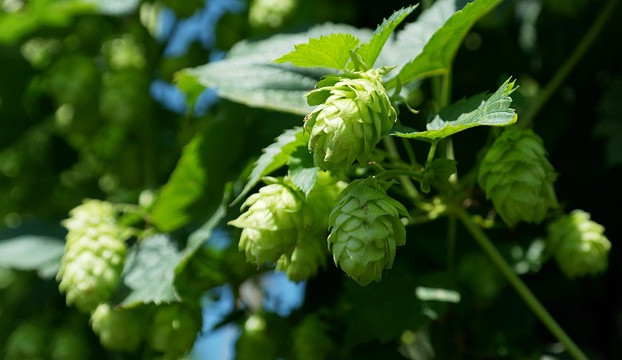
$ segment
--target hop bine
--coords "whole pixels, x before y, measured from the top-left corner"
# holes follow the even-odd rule
[[[594,275],[605,271],[608,265],[608,255],[611,245],[604,233],[604,227],[590,219],[590,214],[581,210],[574,210],[569,215],[565,215],[549,225],[547,243],[549,250],[554,256],[561,270],[567,277],[571,278],[584,276],[590,274]]]
[[[337,170],[346,169],[353,164],[355,160],[361,163],[365,163],[374,147],[393,126],[397,118],[397,114],[382,83],[382,76],[391,69],[381,68],[341,76],[329,75],[319,82],[316,89],[307,94],[308,105],[318,105],[306,118],[305,128],[310,132],[309,150],[313,152],[314,164],[323,170]]]
[[[392,267],[397,246],[404,245],[406,234],[404,224],[400,221],[400,216],[409,217],[407,210],[402,204],[386,195],[386,189],[390,184],[371,178],[355,180],[339,195],[337,205],[330,214],[329,221],[331,232],[328,238],[329,248],[332,252],[335,264],[341,267],[345,272],[362,286],[368,285],[372,280],[380,281],[384,269]]]
[[[541,138],[529,130],[521,130],[516,128],[505,131],[495,141],[484,157],[480,165],[478,177],[479,184],[485,190],[487,199],[492,199],[494,207],[503,220],[511,227],[520,221],[539,223],[543,221],[549,209],[559,207],[553,185],[557,175],[546,157],[546,153]]]
[[[127,237],[124,230],[117,222],[115,209],[112,204],[97,200],[86,200],[83,204],[71,210],[69,219],[65,220],[63,224],[68,230],[65,249],[57,279],[60,280],[59,289],[66,294],[67,304],[75,304],[81,311],[89,312],[95,309],[97,305],[107,300],[117,288],[126,254],[126,246],[125,241]]]

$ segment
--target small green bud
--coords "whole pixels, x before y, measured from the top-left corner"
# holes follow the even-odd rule
[[[115,351],[133,352],[137,350],[143,340],[145,333],[144,315],[140,309],[111,308],[108,303],[101,303],[91,315],[91,325],[93,330],[99,337],[101,343],[105,348]]]
[[[383,270],[392,267],[395,255],[396,246],[404,245],[406,234],[404,224],[400,221],[400,216],[409,217],[408,212],[402,204],[386,195],[386,187],[390,185],[371,178],[355,180],[339,195],[337,205],[330,214],[329,221],[331,232],[328,238],[329,248],[332,252],[335,264],[341,267],[345,272],[362,286],[368,285],[372,280],[380,281]]]
[[[108,299],[116,289],[119,282],[126,254],[126,248],[124,231],[117,222],[113,205],[106,202],[95,200],[86,200],[83,204],[73,209],[70,213],[71,217],[62,223],[68,230],[65,249],[57,279],[60,280],[59,289],[66,294],[67,304],[75,304],[81,311],[89,312]]]
[[[252,195],[245,201],[242,208],[248,207],[247,211],[242,214],[236,219],[227,224],[243,229],[241,235],[239,243],[239,249],[245,251],[248,260],[259,265],[266,263],[274,263],[280,258],[282,254],[287,253],[295,245],[299,229],[303,228],[304,216],[301,212],[303,200],[295,190],[284,182],[271,179],[275,182],[263,187],[258,192]]]
[[[318,88],[307,94],[308,105],[318,105],[307,117],[305,127],[310,133],[309,150],[313,152],[314,164],[324,170],[345,169],[352,165],[356,159],[361,165],[366,162],[373,149],[383,136],[387,134],[396,121],[397,114],[391,103],[390,99],[382,82],[382,76],[388,71],[384,68],[360,72],[356,72],[350,76],[339,76],[329,75],[318,83]]]
[[[503,132],[495,141],[484,157],[480,165],[478,179],[480,186],[485,190],[487,199],[492,199],[493,205],[501,217],[509,226],[513,226],[520,221],[539,223],[543,221],[549,209],[554,208],[558,206],[553,184],[556,178],[556,174],[552,166],[547,159],[545,150],[541,138],[530,130],[522,130],[515,128]]]
[[[47,352],[48,330],[39,323],[27,321],[18,326],[10,335],[7,340],[5,352],[6,359],[42,359],[47,357]]]
[[[605,271],[608,265],[608,255],[611,245],[604,233],[604,227],[590,219],[590,214],[581,210],[574,210],[568,215],[563,216],[549,225],[547,243],[549,250],[554,256],[561,270],[568,278],[581,277],[589,274],[593,275]]]
[[[149,339],[149,343],[152,348],[169,356],[180,356],[188,352],[191,348],[195,341],[197,334],[201,327],[201,315],[200,311],[194,311],[180,304],[171,304],[157,307],[150,330]]]

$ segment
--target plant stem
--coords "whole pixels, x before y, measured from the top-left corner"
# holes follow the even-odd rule
[[[544,307],[526,285],[516,274],[498,251],[484,232],[477,225],[471,218],[469,214],[462,208],[456,208],[452,210],[460,219],[465,227],[517,292],[532,311],[551,332],[566,348],[568,352],[574,359],[581,360],[587,360],[587,357],[565,332]]]
[[[406,175],[399,176],[398,178],[403,187],[407,194],[412,200],[416,202],[419,197],[419,193],[413,183],[409,177],[409,173],[415,173],[411,171],[406,173]],[[397,164],[401,162],[401,159],[395,143],[392,137],[386,135],[383,139],[385,147],[387,151],[390,158],[392,164]],[[393,171],[400,171],[398,170],[390,170]],[[385,174],[386,172],[381,173]]]
[[[434,158],[439,140],[434,140],[431,144],[431,146],[427,157],[426,164],[426,165],[430,163],[431,163]]]
[[[559,68],[547,85],[543,89],[539,91],[530,107],[519,118],[519,124],[524,128],[530,128],[536,115],[560,86],[568,75],[586,53],[588,49],[595,40],[606,23],[616,5],[618,0],[610,0],[602,10],[588,31],[583,37],[571,55]]]
[[[391,178],[396,178],[400,179],[405,178],[410,182],[410,177],[419,180],[424,180],[423,176],[421,173],[410,170],[405,170],[398,169],[394,170],[386,170],[373,177],[378,179]]]

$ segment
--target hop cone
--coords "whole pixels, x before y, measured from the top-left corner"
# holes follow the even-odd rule
[[[248,207],[247,211],[234,220],[229,222],[230,225],[243,229],[241,235],[239,243],[239,249],[245,251],[248,260],[259,265],[265,263],[274,263],[295,244],[299,230],[304,226],[304,216],[301,212],[303,200],[296,191],[286,184],[273,179],[274,183],[262,187],[259,192],[252,195],[246,200],[242,207]]]
[[[99,337],[101,344],[106,348],[110,350],[117,351],[133,352],[137,350],[141,343],[144,336],[144,317],[142,312],[138,309],[112,309],[108,303],[101,303],[91,315],[91,325],[93,330]]]
[[[386,74],[386,69],[375,69],[364,72],[358,72],[350,77],[328,76],[318,83],[318,89],[311,91],[307,96],[308,105],[319,105],[308,115],[305,127],[310,133],[309,150],[313,152],[315,165],[324,170],[343,169],[348,168],[356,159],[360,163],[365,163],[373,148],[392,127],[397,117],[396,112],[382,83],[382,75]]]
[[[492,199],[493,205],[501,217],[509,226],[513,226],[520,221],[539,223],[544,219],[549,209],[558,206],[553,184],[556,178],[556,173],[546,157],[546,153],[541,138],[529,130],[510,129],[504,132],[496,140],[484,157],[480,166],[478,180],[480,185],[484,190],[488,199]]]
[[[68,229],[65,250],[57,277],[60,281],[59,289],[66,294],[67,304],[74,304],[82,311],[89,312],[108,299],[115,290],[119,281],[126,253],[125,237],[122,230],[117,223],[113,206],[109,203],[96,200],[87,200],[81,205],[73,209],[70,213],[71,217],[64,222],[64,226]]]
[[[580,210],[574,210],[569,215],[565,215],[549,225],[547,244],[550,250],[554,255],[557,262],[563,273],[570,278],[584,276],[588,274],[596,274],[605,271],[608,265],[608,255],[611,245],[604,233],[604,227],[597,223],[590,220],[590,214]]]
[[[326,172],[319,172],[316,182],[304,203],[306,212],[304,228],[298,232],[297,240],[292,250],[281,256],[277,263],[276,270],[285,272],[289,279],[295,281],[300,281],[314,276],[320,267],[324,266],[326,262],[326,239],[328,223],[328,215],[335,205],[335,200],[338,195],[346,186],[344,182],[338,181]]]
[[[152,348],[165,354],[171,356],[179,356],[189,351],[194,343],[198,332],[201,326],[201,313],[197,311],[192,311],[184,306],[179,304],[173,304],[158,307],[154,316],[149,335],[149,342]]]
[[[399,217],[400,215],[408,217],[407,211],[403,205],[386,195],[386,184],[380,183],[376,179],[354,180],[339,196],[337,205],[330,214],[329,221],[331,232],[328,238],[329,248],[332,252],[335,263],[341,267],[345,272],[362,286],[368,285],[372,280],[380,281],[382,272],[386,268],[391,268],[395,257],[396,246],[405,244],[405,228]]]

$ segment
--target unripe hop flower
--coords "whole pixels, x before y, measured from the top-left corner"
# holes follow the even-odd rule
[[[274,263],[285,253],[289,251],[296,242],[298,230],[303,228],[304,216],[301,211],[303,203],[302,197],[293,189],[282,181],[280,182],[276,179],[270,179],[273,183],[263,187],[256,193],[250,196],[243,204],[242,208],[248,207],[247,211],[242,214],[236,219],[229,222],[230,225],[243,229],[241,235],[239,243],[239,249],[245,251],[248,260],[259,265],[266,263]]]
[[[341,76],[329,75],[319,82],[316,89],[307,94],[308,105],[318,105],[306,118],[305,128],[310,132],[309,150],[313,152],[315,165],[323,170],[344,169],[352,165],[355,160],[361,163],[365,163],[374,147],[393,126],[397,117],[396,111],[393,107],[382,81],[382,76],[389,70],[383,68],[354,73],[349,76]]]
[[[114,208],[112,204],[96,200],[86,200],[83,204],[73,209],[70,213],[71,217],[63,222],[64,226],[68,229],[64,254],[61,263],[61,267],[57,276],[60,281],[59,289],[66,294],[67,304],[75,304],[81,311],[89,312],[95,309],[97,305],[107,300],[116,289],[119,282],[126,254],[125,234],[122,228],[118,225]]]
[[[604,227],[590,219],[590,214],[581,210],[574,210],[568,215],[563,216],[549,225],[547,243],[549,250],[554,256],[562,272],[569,278],[584,276],[589,274],[593,275],[605,271],[608,265],[608,255],[611,245],[604,233]]]
[[[330,214],[329,221],[331,232],[328,238],[329,248],[332,252],[335,264],[341,267],[345,272],[362,286],[368,285],[372,280],[380,281],[383,270],[392,267],[397,246],[404,245],[406,234],[404,224],[400,221],[400,216],[408,217],[407,210],[402,204],[386,195],[387,184],[372,178],[353,181],[339,196],[337,205]]]
[[[511,129],[503,132],[495,141],[484,157],[480,165],[478,179],[480,186],[485,190],[487,199],[492,199],[494,207],[500,216],[509,226],[513,226],[520,221],[539,223],[545,218],[548,210],[558,206],[553,184],[557,176],[552,166],[547,159],[546,154],[541,138],[530,130]]]
[[[99,337],[101,344],[106,348],[110,350],[117,351],[133,352],[137,350],[141,343],[145,334],[144,325],[144,315],[140,309],[118,309],[112,308],[106,303],[101,303],[91,315],[91,325],[93,330]]]
[[[149,343],[153,349],[173,357],[182,355],[190,350],[201,327],[201,315],[200,311],[194,311],[180,304],[172,304],[157,307],[150,330],[149,339]]]
[[[276,266],[276,270],[285,272],[288,278],[293,281],[301,281],[309,278],[315,275],[320,267],[324,266],[326,262],[326,235],[324,231],[320,233],[300,234],[296,243],[293,249],[290,253],[284,254],[278,260]]]

